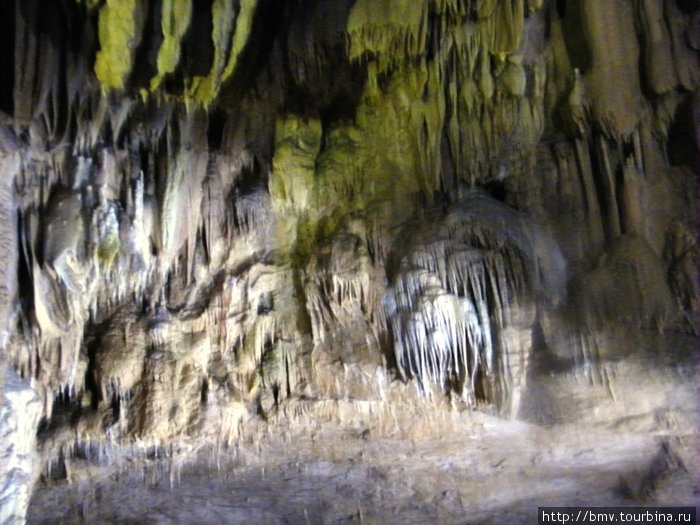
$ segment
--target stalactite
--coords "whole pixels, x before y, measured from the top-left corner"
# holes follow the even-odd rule
[[[202,184],[206,175],[207,159],[207,151],[202,149],[205,133],[205,116],[198,112],[189,115],[184,123],[179,136],[171,139],[179,141],[179,148],[175,151],[171,151],[173,166],[172,171],[173,175],[169,177],[160,211],[160,227],[162,234],[162,249],[166,261],[171,261],[183,245],[187,244],[188,258],[194,254],[194,245],[196,238],[196,230],[199,225],[200,207],[202,195]]]
[[[214,100],[223,82],[233,73],[239,57],[249,36],[257,0],[239,0],[237,7],[232,0],[214,0],[212,7],[212,18],[213,22],[212,35],[215,50],[213,64],[207,76],[194,76],[187,87],[187,96],[191,101],[208,105]]]
[[[222,75],[222,82],[229,78],[233,73],[238,63],[239,58],[249,38],[257,5],[258,0],[239,0],[238,7],[236,14],[235,27],[231,41],[231,45],[227,62]]]
[[[427,1],[417,2],[402,1],[395,5],[379,4],[364,0],[355,4],[351,12],[348,23],[348,29],[351,45],[349,55],[351,59],[359,58],[365,52],[375,53],[381,62],[386,62],[386,66],[379,66],[383,69],[392,64],[392,60],[397,60],[401,57],[408,56],[419,56],[424,52],[427,35]]]
[[[517,0],[513,2],[497,2],[493,11],[487,18],[487,34],[488,48],[492,53],[503,57],[516,51],[520,44],[524,21],[524,7],[525,2],[522,0]]]
[[[644,73],[647,84],[656,94],[663,94],[673,89],[677,82],[671,54],[672,50],[667,44],[669,36],[663,13],[663,1],[653,0],[645,0],[637,5],[637,18],[641,21],[645,46],[643,55],[645,63]]]
[[[111,0],[102,5],[99,11],[99,27],[100,49],[96,57],[94,69],[97,77],[104,89],[123,88],[128,75],[132,67],[133,53],[140,43],[144,13],[142,11],[143,6],[138,2],[132,0],[125,2]]]
[[[583,20],[586,39],[593,61],[590,72],[586,75],[590,83],[593,116],[610,137],[628,137],[639,123],[642,110],[642,97],[639,81],[638,63],[639,51],[633,24],[634,17],[630,4],[601,2],[596,0],[588,5]],[[625,85],[626,89],[620,89],[619,85]]]
[[[158,52],[157,63],[158,74],[151,79],[150,87],[152,91],[158,89],[166,76],[174,72],[180,60],[180,53],[181,41],[189,26],[192,15],[192,0],[181,1],[171,0],[164,0],[162,3],[161,22],[163,38],[163,42]]]

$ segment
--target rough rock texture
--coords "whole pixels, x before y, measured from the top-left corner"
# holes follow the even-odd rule
[[[129,469],[96,469],[97,459],[83,452],[67,461],[74,480],[71,486],[56,480],[38,487],[28,516],[31,523],[115,522],[170,523],[450,523],[528,524],[536,521],[538,505],[693,505],[697,498],[698,460],[698,373],[695,341],[649,334],[648,341],[636,354],[619,360],[610,371],[616,378],[607,384],[590,381],[580,366],[552,376],[550,367],[534,367],[530,377],[538,385],[523,397],[521,415],[526,421],[506,420],[475,411],[468,416],[438,399],[436,403],[406,392],[382,401],[331,401],[296,405],[292,418],[278,410],[264,425],[247,424],[234,454],[190,447],[175,458],[134,461]],[[662,357],[671,348],[684,349],[669,359]]]
[[[627,375],[654,367],[653,360],[635,360],[651,331],[699,335],[697,176],[700,171],[700,79],[697,2],[674,0],[512,0],[329,1],[215,0],[211,1],[3,0],[0,108],[0,359],[33,386],[42,404],[37,447],[42,483],[90,479],[122,463],[182,458],[190,448],[233,449],[274,430],[273,419],[284,418],[293,427],[303,415],[382,404],[399,411],[412,407],[467,416],[474,411],[550,424],[569,422],[567,409],[550,410],[532,395],[552,387],[559,402],[580,392],[579,378],[597,409],[617,416],[631,392],[615,394]],[[681,360],[680,350],[664,339],[655,344],[656,355]],[[595,388],[599,386],[620,405],[608,407]],[[695,377],[691,363],[679,384],[684,389]],[[638,409],[641,414],[665,407],[656,401]]]
[[[0,407],[0,468],[3,473],[0,485],[0,522],[5,523],[21,522],[24,518],[30,497],[37,465],[35,449],[36,439],[36,429],[41,413],[41,406],[38,397],[32,388],[20,379],[12,369],[5,368],[3,382],[3,395]]]

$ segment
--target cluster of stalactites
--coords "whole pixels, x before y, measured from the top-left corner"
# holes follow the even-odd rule
[[[403,259],[396,279],[384,298],[385,313],[392,333],[398,369],[404,379],[415,378],[426,392],[433,385],[458,392],[469,402],[474,402],[477,397],[510,409],[524,381],[524,373],[529,346],[527,341],[523,342],[519,329],[529,330],[528,320],[531,315],[527,301],[532,264],[524,238],[518,239],[518,228],[514,227],[510,239],[507,232],[486,228],[472,217],[458,210],[449,215],[438,230],[438,239],[417,244]],[[502,222],[507,222],[509,217],[501,217]]]
[[[353,59],[369,56],[378,61],[380,69],[384,70],[396,65],[407,58],[424,57],[427,53],[432,36],[459,33],[462,39],[480,42],[487,52],[504,56],[516,51],[519,47],[526,15],[540,8],[540,1],[517,0],[513,2],[448,0],[425,0],[418,2],[403,1],[399,2],[376,2],[362,0],[354,4],[348,22],[348,32],[350,39],[349,57]]]
[[[44,414],[49,417],[55,394],[66,391],[71,398],[84,390],[86,371],[85,333],[104,323],[127,304],[139,305],[134,318],[152,317],[154,311],[167,304],[199,310],[198,303],[212,284],[210,268],[225,265],[229,247],[235,240],[240,247],[236,255],[256,257],[269,246],[266,192],[235,195],[229,189],[236,176],[227,164],[211,168],[216,159],[207,149],[207,118],[203,111],[174,113],[171,107],[125,102],[109,106],[104,98],[91,118],[77,120],[74,156],[62,149],[50,152],[30,149],[19,151],[7,163],[9,178],[15,182],[18,223],[12,237],[17,244],[21,271],[25,270],[31,286],[22,290],[19,313],[21,332],[15,335],[9,354],[16,369],[27,379],[34,379],[44,400]],[[141,372],[146,345],[161,344],[154,338],[147,343],[135,336],[124,342],[126,367],[104,376],[103,397],[122,396],[136,383],[128,378]],[[125,122],[145,118],[140,127],[122,131]],[[112,143],[104,144],[106,128],[112,130]],[[113,381],[128,372],[121,384]]]
[[[349,58],[367,66],[368,76],[365,96],[373,126],[385,127],[385,135],[406,134],[398,143],[410,145],[393,161],[400,165],[414,163],[411,169],[421,185],[425,184],[429,191],[445,191],[455,200],[461,198],[473,185],[493,180],[514,180],[514,167],[533,163],[535,149],[545,127],[545,100],[548,71],[547,56],[533,52],[531,43],[544,39],[544,14],[539,11],[541,2],[498,2],[440,1],[426,0],[422,2],[356,2],[351,12],[348,23]],[[364,115],[361,107],[357,121],[362,125]],[[393,119],[401,122],[400,128],[392,129]]]
[[[192,0],[162,0],[159,7],[160,31],[159,38],[146,37],[146,22],[149,18],[148,6],[139,2],[108,0],[100,6],[97,13],[100,50],[96,54],[94,70],[103,90],[124,89],[136,65],[136,58],[141,46],[150,45],[155,41],[160,43],[156,50],[148,50],[156,57],[154,67],[158,71],[147,86],[141,88],[143,96],[160,89],[165,80],[184,68],[184,40],[197,14]],[[222,85],[234,72],[240,55],[249,37],[258,0],[213,0],[210,10],[211,26],[210,44],[213,48],[210,68],[207,73],[186,76],[184,99],[189,104],[211,104],[216,98]],[[94,2],[88,2],[89,7],[94,7]],[[201,57],[194,58],[201,61]]]
[[[376,290],[379,285],[367,246],[367,239],[359,236],[356,228],[354,232],[343,230],[337,233],[331,242],[328,252],[313,257],[307,268],[305,286],[307,311],[309,312],[315,344],[320,345],[327,343],[327,334],[334,331],[338,325],[350,330],[354,323],[361,319],[367,323],[366,328],[371,331],[374,338],[369,344],[377,341],[378,331],[382,329],[383,318],[379,313],[379,298]]]
[[[460,198],[471,185],[494,181],[510,186],[517,185],[515,169],[526,178],[534,165],[538,146],[547,122],[553,119],[566,134],[594,142],[598,134],[619,144],[637,138],[641,129],[664,137],[684,94],[696,90],[700,83],[697,55],[700,42],[694,35],[691,17],[683,15],[677,3],[652,0],[637,3],[594,1],[563,6],[540,2],[456,1],[427,0],[420,2],[355,2],[347,24],[350,59],[367,64],[368,78],[365,95],[383,114],[376,121],[393,136],[402,130],[389,129],[394,111],[414,135],[400,142],[417,141],[420,163],[418,170],[434,189],[447,190],[452,198]],[[427,174],[440,174],[442,181],[432,180]],[[388,99],[394,108],[381,109]],[[404,107],[401,101],[411,100],[411,107]]]

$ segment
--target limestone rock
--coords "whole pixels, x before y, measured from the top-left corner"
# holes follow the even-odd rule
[[[261,455],[266,442],[293,454],[297,442],[317,451],[314,429],[331,424],[319,437],[353,448],[312,467],[331,480],[340,460],[362,465],[377,440],[397,438],[399,448],[437,432],[460,432],[460,446],[488,451],[476,470],[483,480],[502,467],[510,475],[531,468],[540,476],[554,471],[536,469],[543,456],[496,458],[488,428],[472,443],[467,427],[488,412],[498,433],[521,428],[519,418],[563,430],[567,438],[594,425],[679,433],[674,416],[690,429],[691,339],[698,333],[697,241],[698,88],[697,2],[602,0],[365,0],[61,1],[25,0],[0,19],[0,121],[0,343],[2,361],[36,392],[35,404],[13,378],[0,387],[0,397],[8,397],[6,450],[17,446],[17,432],[36,437],[43,490],[70,493],[101,475],[134,475],[158,464],[175,487],[180,470],[203,468],[203,457],[232,459],[237,449],[250,451],[242,471],[279,462],[284,454]],[[383,502],[381,479],[409,479],[419,466],[399,460],[409,473],[346,470],[367,485],[361,490],[327,484],[324,503],[289,513],[242,511],[240,516],[283,521],[383,521],[391,512],[369,511],[361,501]],[[469,489],[487,486],[497,499],[507,492],[504,477],[494,476],[493,486],[472,480],[433,498],[435,483],[394,486],[405,515],[417,522],[448,522],[475,503]],[[579,461],[605,479],[604,458],[573,447],[592,462]],[[76,521],[94,516],[89,505],[71,510]],[[665,484],[633,491],[664,498]],[[639,400],[631,378],[649,376]],[[20,425],[10,421],[24,403],[31,405]],[[6,503],[23,513],[26,492]],[[688,473],[674,468],[668,477],[686,484]],[[3,469],[0,486],[19,487]],[[635,442],[636,452],[649,457],[648,443]],[[465,472],[448,464],[443,471],[460,478]],[[480,509],[498,509],[489,498]]]
[[[0,483],[0,523],[10,525],[19,524],[24,522],[40,459],[35,451],[36,429],[41,413],[41,406],[36,392],[13,371],[6,363],[0,362],[4,376],[2,382],[2,396],[0,400],[0,468],[3,473]]]

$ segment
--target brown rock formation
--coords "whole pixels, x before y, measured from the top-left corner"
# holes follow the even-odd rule
[[[2,439],[38,438],[34,472],[22,458],[23,477],[0,474],[0,519],[21,521],[32,481],[95,479],[98,470],[164,456],[174,462],[187,447],[241,447],[279,430],[280,418],[309,438],[308,413],[355,421],[375,413],[374,432],[393,414],[398,425],[412,419],[396,412],[416,410],[417,417],[467,417],[477,411],[549,424],[570,422],[579,394],[596,406],[594,417],[617,425],[631,405],[630,370],[673,366],[691,370],[696,353],[647,358],[668,342],[649,333],[698,334],[697,213],[700,73],[697,31],[700,5],[688,0],[342,0],[276,1],[268,0],[7,0],[2,2],[0,109],[0,378],[0,413],[18,414],[32,389],[42,403],[40,424],[30,413],[21,425],[0,421]],[[9,441],[0,445],[0,464],[11,463],[17,452]],[[596,388],[600,386],[619,404],[609,407]],[[685,393],[695,376],[674,379]],[[319,508],[313,519],[331,519]]]

